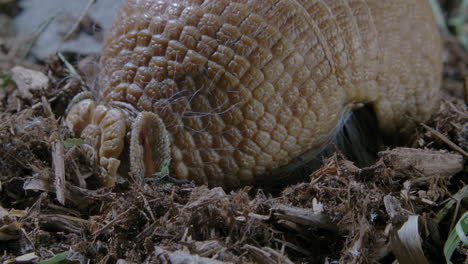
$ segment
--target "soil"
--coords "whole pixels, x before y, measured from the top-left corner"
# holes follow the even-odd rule
[[[221,188],[210,188],[173,180],[165,174],[139,185],[130,179],[123,180],[113,187],[103,188],[100,184],[103,171],[96,163],[96,152],[62,125],[66,106],[79,91],[95,89],[96,58],[73,54],[65,56],[52,55],[45,61],[34,60],[28,53],[35,36],[18,36],[11,32],[0,32],[0,253],[0,263],[34,263],[51,259],[49,263],[396,263],[445,263],[443,246],[459,217],[467,211],[468,181],[467,153],[468,149],[468,53],[451,27],[447,27],[450,33],[445,35],[445,62],[442,100],[439,109],[427,123],[420,125],[407,145],[380,152],[378,161],[370,167],[359,168],[338,152],[323,161],[323,166],[312,174],[306,182],[284,187],[278,194],[247,186],[229,193]],[[0,21],[11,21],[18,12],[15,1],[0,1]],[[451,259],[453,263],[468,263],[468,246],[459,245]],[[444,16],[450,16],[456,6],[450,1],[439,1]]]

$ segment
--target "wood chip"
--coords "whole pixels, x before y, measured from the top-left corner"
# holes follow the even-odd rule
[[[298,224],[311,227],[320,228],[333,231],[337,231],[337,227],[331,223],[327,216],[324,214],[319,213],[315,213],[313,209],[307,208],[300,208],[279,204],[277,204],[271,209],[275,216],[280,219],[289,221]]]
[[[62,205],[65,205],[66,197],[65,193],[66,189],[65,182],[66,184],[65,175],[64,149],[63,142],[60,140],[55,140],[52,144],[52,156],[54,172],[55,180],[54,182],[57,199]]]
[[[462,156],[458,154],[454,154],[441,151],[437,151],[421,149],[403,148],[396,148],[391,150],[380,152],[379,155],[382,159],[385,165],[400,173],[407,174],[416,170],[426,177],[439,177],[448,178],[463,170],[464,165],[464,161]]]
[[[189,253],[183,251],[179,251],[171,252],[164,249],[160,247],[155,247],[155,254],[157,258],[161,263],[176,264],[183,264],[187,263],[200,264],[216,264],[231,263],[229,262],[223,262],[202,257],[196,255],[192,255]]]
[[[0,227],[0,241],[6,241],[19,239],[21,235],[21,225],[19,222],[15,221],[12,222],[12,223],[1,226]]]
[[[265,248],[260,248],[253,246],[249,245],[245,245],[243,248],[247,250],[257,263],[264,264],[293,264],[293,262],[288,258],[282,254],[270,248],[264,247]]]

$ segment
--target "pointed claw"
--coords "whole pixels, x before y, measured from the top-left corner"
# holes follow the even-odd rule
[[[149,177],[160,170],[164,164],[170,160],[170,144],[169,135],[162,120],[158,116],[153,113],[147,112],[142,112],[136,118],[132,126],[130,146],[130,168],[132,173],[141,181],[143,181],[144,177]]]
[[[74,135],[80,137],[82,132],[86,127],[87,125],[91,123],[92,118],[95,107],[96,109],[96,104],[94,100],[90,98],[90,94],[86,93],[80,93],[73,99],[66,111],[67,115],[65,122],[66,126],[76,134]]]
[[[74,98],[67,112],[68,114],[65,121],[66,125],[74,132],[76,136],[84,138],[86,142],[99,152],[99,164],[105,169],[107,176],[104,177],[103,182],[104,186],[111,186],[115,183],[118,172],[120,172],[121,158],[126,142],[127,125],[130,120],[127,112],[132,112],[132,109],[121,109],[121,105],[115,106],[110,105],[98,104],[94,101],[89,93],[82,93]],[[150,177],[170,161],[170,144],[169,135],[162,120],[156,114],[148,112],[142,112],[136,118],[132,125],[130,143],[130,170],[141,183],[145,177]]]
[[[115,184],[117,176],[117,172],[120,165],[120,160],[113,158],[109,158],[101,157],[100,161],[100,165],[105,169],[108,175],[105,176],[103,180],[103,185],[107,187],[112,186]]]
[[[70,106],[67,110],[67,116],[64,123],[74,132],[75,136],[83,138],[88,144],[98,151],[99,157],[99,164],[106,170],[107,174],[103,180],[104,186],[111,186],[114,184],[121,161],[119,160],[124,148],[127,129],[127,119],[123,111],[102,104],[98,105],[92,98],[90,93],[81,93],[74,98]]]
[[[115,182],[120,164],[120,157],[124,149],[125,143],[125,139],[127,128],[125,115],[119,109],[104,109],[103,112],[96,111],[95,116],[101,130],[101,137],[99,149],[100,165],[105,168],[109,175],[109,178],[104,180],[104,186],[112,186]],[[102,115],[101,117],[97,117],[97,115]]]

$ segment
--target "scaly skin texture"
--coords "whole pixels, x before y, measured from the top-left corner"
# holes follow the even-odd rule
[[[417,122],[426,121],[437,104],[441,75],[441,41],[427,0],[155,0],[127,0],[117,17],[105,43],[102,54],[99,104],[88,98],[71,106],[67,123],[76,133],[89,139],[100,152],[100,163],[113,175],[130,160],[132,173],[148,176],[158,170],[170,158],[171,176],[214,186],[234,187],[251,183],[261,175],[265,175],[305,153],[321,149],[332,136],[337,125],[344,114],[364,104],[372,105],[378,118],[380,128],[390,138],[407,133]],[[144,122],[154,122],[152,127]]]

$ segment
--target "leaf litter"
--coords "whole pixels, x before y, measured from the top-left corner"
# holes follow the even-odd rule
[[[463,60],[468,57],[464,50],[463,56],[450,54],[446,64],[444,87],[445,94],[439,110],[429,122],[421,125],[408,146],[381,151],[378,162],[368,168],[358,168],[338,152],[323,161],[323,166],[312,174],[309,181],[286,187],[278,194],[267,193],[258,188],[248,187],[229,192],[219,188],[209,188],[182,181],[174,181],[163,171],[156,180],[149,180],[141,184],[122,179],[114,188],[100,188],[105,172],[97,164],[95,151],[60,124],[67,104],[80,90],[92,90],[93,82],[79,62],[91,58],[53,56],[43,65],[31,65],[26,62],[21,67],[13,68],[14,63],[0,61],[0,101],[0,235],[1,263],[104,263],[393,263],[444,263],[443,245],[458,219],[466,210],[467,180],[466,152],[468,148],[468,112],[461,89],[452,89],[465,83]],[[459,245],[450,260],[454,263],[466,263],[468,256],[467,246]],[[453,41],[449,40],[446,46],[449,51],[453,50]],[[25,87],[23,83],[39,85]]]

